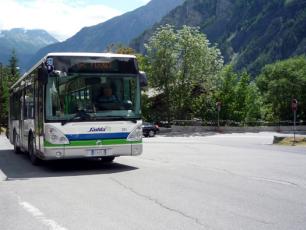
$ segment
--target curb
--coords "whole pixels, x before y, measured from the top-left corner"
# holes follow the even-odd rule
[[[3,173],[1,169],[0,170],[0,182],[6,181],[7,180],[7,176]]]

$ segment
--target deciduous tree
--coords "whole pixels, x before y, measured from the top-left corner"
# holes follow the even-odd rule
[[[297,112],[298,118],[305,121],[306,117],[306,57],[305,56],[299,56],[265,66],[260,75],[257,79],[257,84],[263,97],[263,101],[265,106],[265,111],[267,111],[265,118],[270,119],[275,121],[288,120],[292,120],[292,113],[290,105],[293,98],[297,99],[299,103],[299,107]]]
[[[223,60],[220,51],[215,46],[211,46],[205,35],[196,28],[185,26],[181,29],[175,30],[173,26],[169,25],[165,25],[157,29],[157,30],[146,45],[150,68],[149,75],[151,86],[164,94],[166,100],[167,116],[169,123],[171,118],[182,119],[187,119],[198,114],[198,111],[204,110],[199,101],[195,101],[195,97],[205,99],[202,95],[208,93],[214,89],[217,76],[223,65]],[[197,111],[193,111],[195,107]]]

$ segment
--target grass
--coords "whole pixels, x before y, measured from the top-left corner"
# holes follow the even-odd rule
[[[0,127],[0,135],[3,134],[7,133],[6,132],[6,128],[2,127]]]
[[[292,147],[292,145],[301,146],[306,146],[306,137],[296,137],[294,142],[294,138],[292,137],[274,137],[274,142],[273,142],[274,144],[283,145],[287,145],[287,146],[291,145]]]

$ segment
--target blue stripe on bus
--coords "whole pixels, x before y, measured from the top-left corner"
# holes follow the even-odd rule
[[[93,140],[110,139],[125,139],[128,137],[129,133],[98,133],[94,134],[72,134],[66,135],[69,141],[84,140]]]

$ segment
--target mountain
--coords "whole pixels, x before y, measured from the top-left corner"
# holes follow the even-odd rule
[[[245,68],[253,74],[257,74],[264,65],[279,60],[285,59],[289,57],[302,54],[306,54],[306,0],[205,0],[187,0],[183,5],[179,6],[172,11],[150,29],[146,31],[139,37],[132,41],[131,46],[138,51],[144,52],[144,45],[152,35],[155,29],[160,25],[171,24],[178,28],[184,25],[195,26],[199,27],[202,32],[206,34],[211,43],[217,43],[225,59],[225,63],[232,63],[237,71]]]
[[[0,30],[0,62],[4,64],[8,64],[8,61],[11,56],[13,48],[15,50],[18,60],[19,65],[21,69],[24,69],[25,64],[27,63],[30,57],[43,47],[49,45],[58,41],[47,32],[43,30],[27,30],[19,28],[8,30]]]
[[[139,35],[145,30],[151,27],[155,23],[157,22],[171,10],[185,1],[183,0],[151,0],[148,4],[135,10],[109,20],[94,26],[84,28],[72,37],[63,42],[50,45],[40,50],[31,61],[28,66],[32,65],[47,53],[57,51],[73,51],[96,52],[103,52],[110,44],[127,44],[134,38]]]

